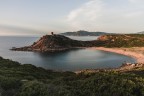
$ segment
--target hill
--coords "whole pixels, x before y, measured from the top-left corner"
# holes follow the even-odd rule
[[[138,32],[137,34],[144,34],[144,31],[140,31],[142,32]]]
[[[98,38],[99,46],[108,47],[143,47],[144,45],[144,34],[120,34],[118,35],[105,35],[101,36]]]
[[[74,48],[85,47],[143,47],[144,45],[144,34],[117,34],[113,35],[115,34],[111,35],[113,34],[109,35],[105,35],[101,36],[96,40],[90,41],[82,41],[74,40],[62,35],[46,35],[42,37],[37,41],[32,44],[31,46],[27,46],[19,48],[13,48],[10,50],[19,51],[30,51],[47,52],[53,52],[69,50]]]
[[[113,33],[100,32],[90,32],[82,30],[74,32],[65,32],[60,34],[60,35],[71,36],[99,36],[108,34],[112,34]]]
[[[37,41],[32,44],[32,45],[19,48],[12,48],[12,50],[17,51],[31,51],[46,52],[53,52],[62,51],[74,48],[81,47],[87,47],[94,46],[94,45],[96,41],[97,40],[89,41],[82,41],[74,40],[62,35],[46,35],[42,37]]]
[[[6,59],[4,59],[0,57],[0,92],[1,96],[144,96],[144,67],[136,68],[123,72],[113,70],[109,70],[103,69],[93,73],[85,71],[78,74],[71,72],[57,72],[49,70],[44,69],[39,67],[36,67],[30,64],[25,64],[21,65],[20,63],[16,62]]]

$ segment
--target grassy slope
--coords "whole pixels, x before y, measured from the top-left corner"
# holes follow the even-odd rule
[[[119,35],[121,34],[117,35],[105,35],[102,37],[100,37],[99,44],[98,43],[99,46],[112,47],[140,47],[144,46],[144,34],[127,34]]]
[[[134,71],[122,73],[113,71],[109,72],[88,73],[74,74],[76,73],[68,72],[55,72],[41,68],[36,67],[30,64],[21,65],[17,62],[13,62],[13,61],[1,58],[0,59],[0,93],[4,96],[144,96],[144,70],[143,68],[132,70]]]

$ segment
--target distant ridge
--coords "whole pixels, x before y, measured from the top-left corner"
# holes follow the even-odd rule
[[[144,34],[144,31],[140,31],[142,32],[136,32],[139,34]]]
[[[98,36],[110,34],[114,34],[114,33],[100,32],[90,32],[82,30],[74,32],[68,32],[60,33],[60,35],[71,36]]]

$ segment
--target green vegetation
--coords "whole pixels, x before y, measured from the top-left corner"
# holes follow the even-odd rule
[[[72,72],[55,72],[50,70],[46,70],[42,68],[38,67],[36,67],[30,64],[26,64],[22,65],[20,63],[16,62],[6,59],[4,59],[0,57],[0,92],[1,96],[144,96],[144,68],[135,69],[129,72],[124,73],[112,71],[92,73],[84,72],[85,73],[76,74]]]
[[[97,44],[98,46],[113,47],[144,47],[144,34],[122,34],[124,35],[119,34],[117,35],[107,35],[101,36],[97,42],[99,42]]]

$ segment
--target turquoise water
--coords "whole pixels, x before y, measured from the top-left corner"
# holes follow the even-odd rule
[[[36,52],[28,52],[12,51],[8,50],[13,47],[20,47],[28,45],[30,45],[35,41],[39,39],[39,37],[0,37],[0,56],[4,57],[5,58],[11,59],[15,61],[17,61],[23,64],[31,64],[48,69],[56,70],[61,71],[59,70],[69,71],[73,71],[85,69],[105,68],[113,68],[121,66],[121,65],[124,61],[131,62],[135,62],[135,59],[134,59],[130,57],[114,53],[107,52],[103,51],[87,49],[78,49],[61,52],[55,53],[48,53],[44,54]],[[84,40],[86,38],[81,37],[78,37],[79,39]],[[90,39],[88,40],[92,40],[91,36],[87,37],[85,37]],[[98,37],[93,38],[94,39]]]

